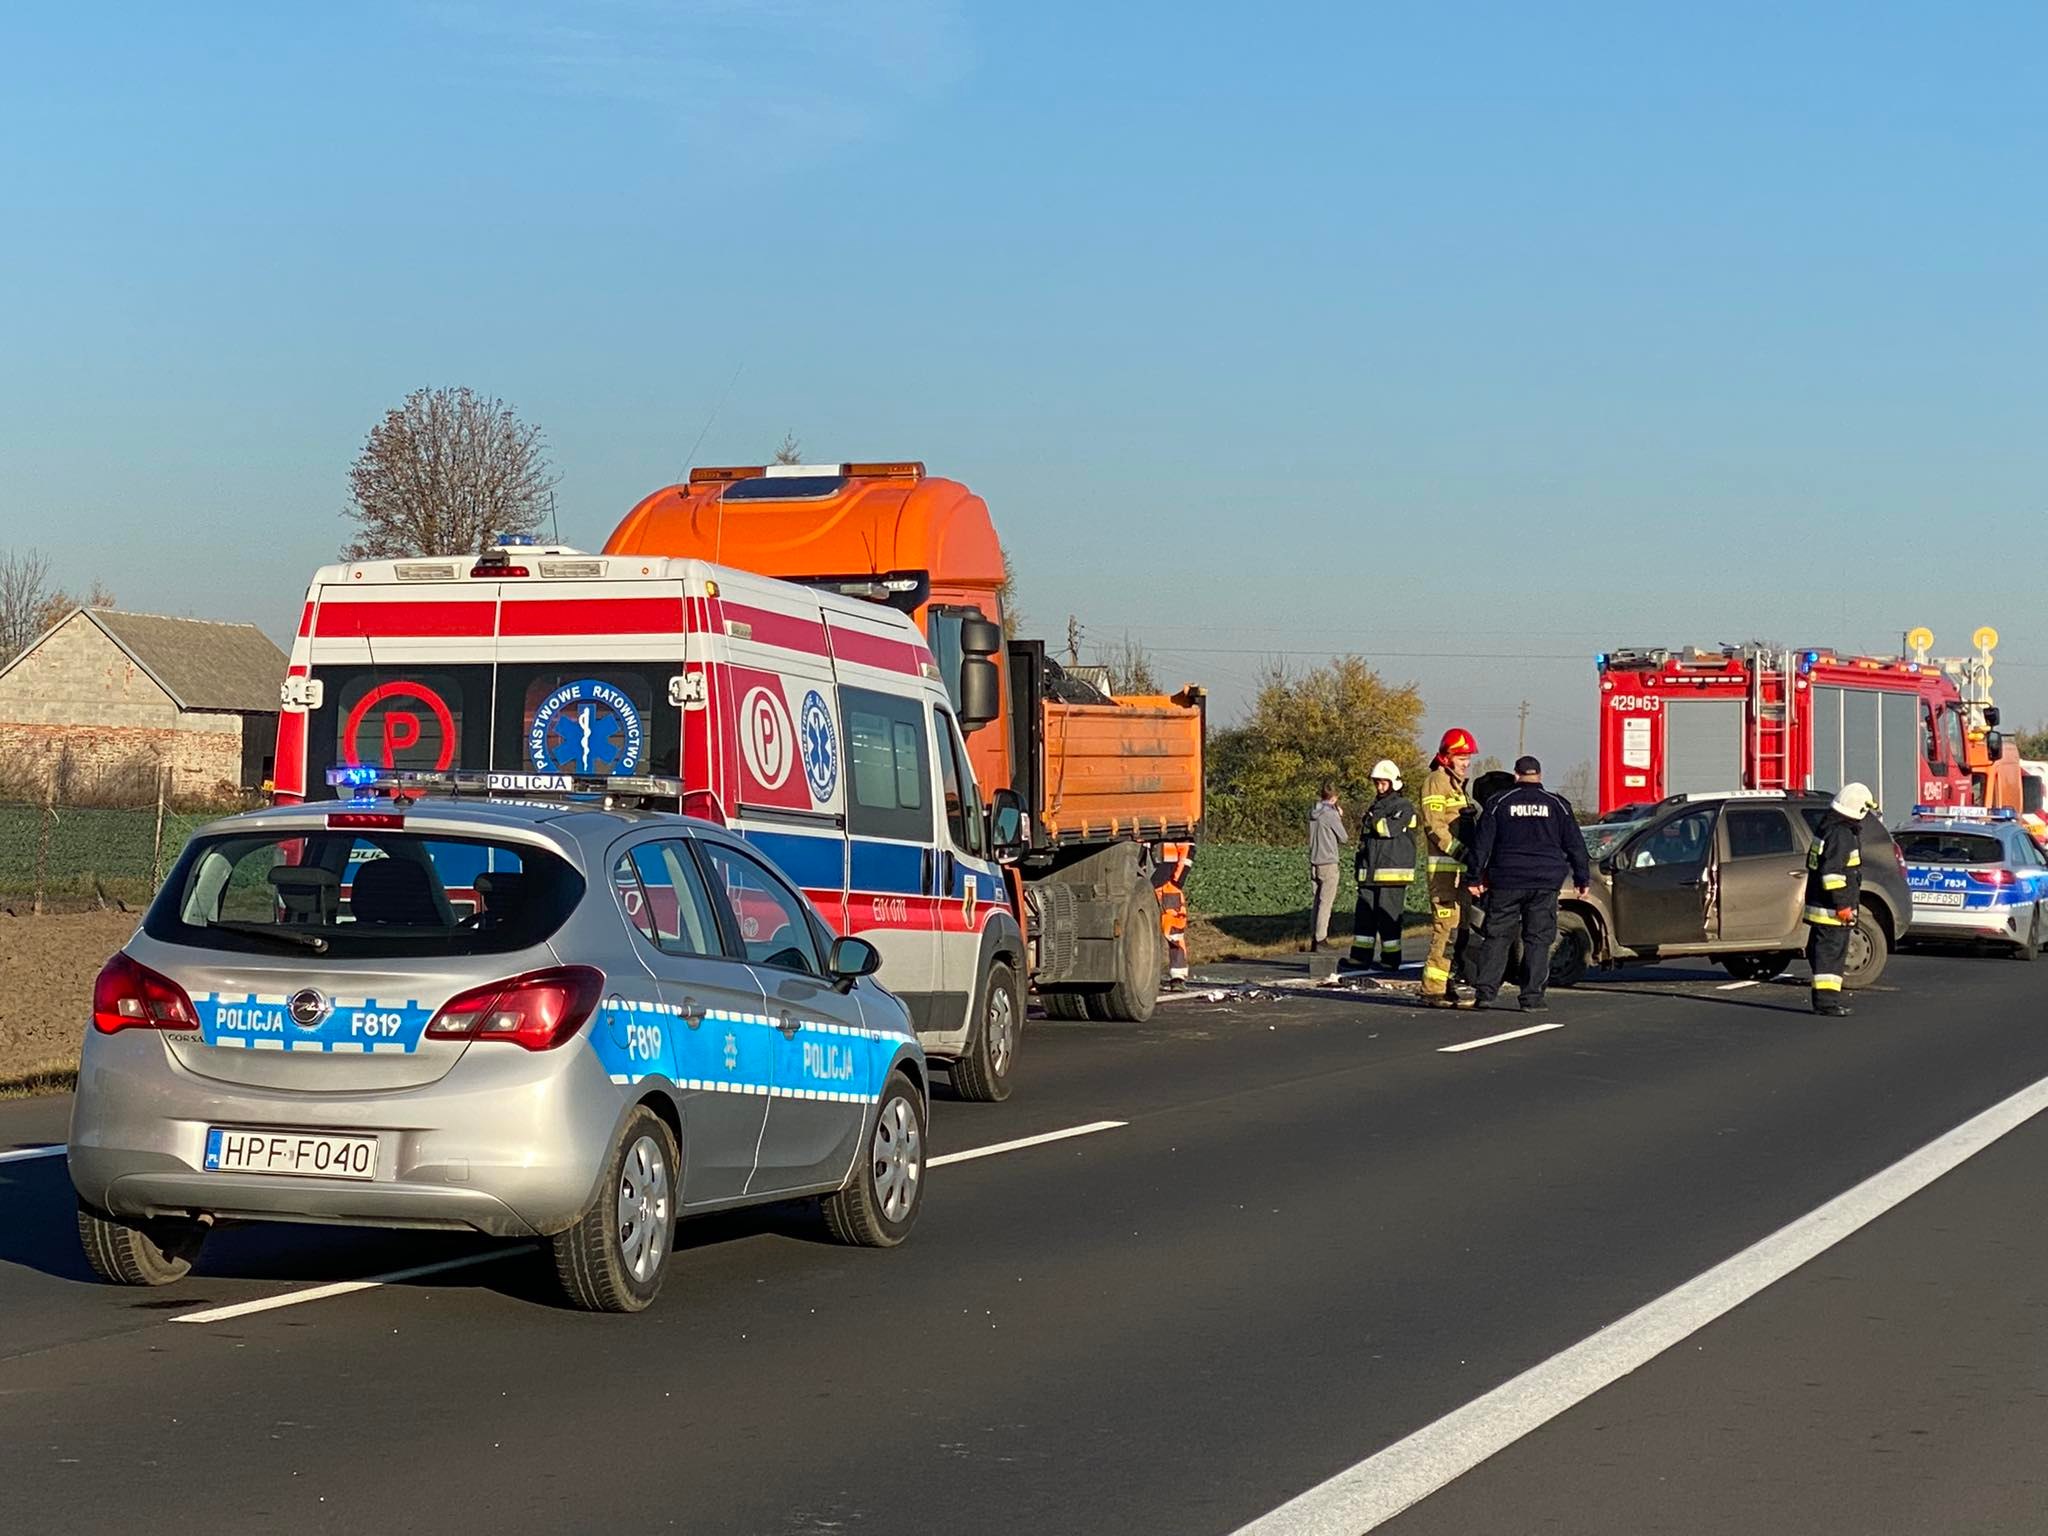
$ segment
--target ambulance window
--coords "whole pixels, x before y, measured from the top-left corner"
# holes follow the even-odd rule
[[[933,715],[943,779],[943,788],[948,826],[954,845],[961,850],[978,853],[982,851],[982,816],[977,794],[956,721],[947,711],[935,709]]]
[[[848,768],[848,830],[852,835],[929,842],[932,835],[930,764],[926,747],[928,733],[921,701],[852,688],[840,689]]]

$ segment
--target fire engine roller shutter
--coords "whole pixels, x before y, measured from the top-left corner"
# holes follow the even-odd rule
[[[1665,699],[1665,795],[1718,791],[1743,787],[1743,737],[1745,706],[1741,699]]]
[[[1814,746],[1812,788],[1833,793],[1852,780],[1861,780],[1873,790],[1887,815],[1908,811],[1918,795],[1921,723],[1917,697],[1906,693],[1822,686],[1811,690]]]

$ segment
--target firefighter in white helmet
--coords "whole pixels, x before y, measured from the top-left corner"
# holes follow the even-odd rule
[[[1876,807],[1875,795],[1861,782],[1846,784],[1834,798],[1808,851],[1804,919],[1811,930],[1806,954],[1812,973],[1812,1006],[1815,1013],[1832,1017],[1846,1016],[1851,1010],[1842,1004],[1843,967],[1858,915],[1861,884],[1861,823]]]
[[[1415,877],[1417,812],[1402,792],[1403,780],[1398,766],[1385,758],[1374,765],[1370,775],[1377,795],[1362,816],[1356,859],[1357,893],[1352,946],[1347,963],[1352,969],[1369,970],[1376,966],[1397,973],[1402,962],[1402,926],[1407,892]]]

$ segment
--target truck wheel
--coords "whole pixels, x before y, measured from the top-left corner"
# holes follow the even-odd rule
[[[1593,952],[1592,936],[1585,919],[1577,912],[1560,912],[1557,922],[1557,935],[1552,948],[1550,975],[1550,984],[1563,988],[1574,987],[1583,981],[1591,968]]]
[[[630,1114],[611,1155],[596,1199],[575,1225],[550,1239],[557,1278],[567,1301],[585,1311],[638,1312],[652,1303],[660,1290],[672,1244],[677,1212],[679,1154],[670,1128],[644,1104]]]
[[[1091,998],[1091,1014],[1104,1020],[1138,1023],[1147,1022],[1156,1009],[1164,963],[1164,944],[1157,894],[1148,882],[1134,887],[1126,905],[1117,949],[1116,980],[1099,998],[1099,1005]]]
[[[1844,963],[1843,986],[1848,989],[1859,989],[1873,984],[1881,974],[1889,957],[1889,943],[1884,929],[1866,905],[1859,909],[1855,925],[1850,935],[1847,955]]]
[[[902,1073],[893,1073],[887,1082],[878,1114],[863,1155],[844,1188],[822,1200],[823,1215],[834,1238],[845,1244],[872,1247],[895,1247],[908,1235],[921,1206],[924,1181],[926,1121],[923,1100]]]
[[[1077,1022],[1086,1020],[1090,1017],[1085,993],[1069,990],[1041,990],[1040,999],[1048,1018],[1056,1020]]]
[[[207,1229],[197,1222],[153,1221],[134,1226],[101,1213],[80,1200],[77,1209],[77,1230],[89,1265],[99,1278],[110,1283],[134,1286],[158,1286],[177,1282],[189,1273],[203,1243]]]
[[[977,1102],[999,1102],[1011,1095],[1010,1077],[1021,1035],[1024,1013],[1015,971],[1006,962],[994,962],[984,979],[980,1016],[964,1055],[952,1065],[951,1081],[962,1098]]]
[[[1781,951],[1759,954],[1740,954],[1721,957],[1720,963],[1733,980],[1765,982],[1774,979],[1785,971],[1796,957],[1795,952]]]

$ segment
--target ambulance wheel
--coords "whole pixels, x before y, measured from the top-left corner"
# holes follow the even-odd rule
[[[2032,910],[2027,936],[2023,943],[2014,951],[2014,958],[2026,962],[2038,960],[2043,940],[2041,908],[2037,902]]]
[[[1023,1008],[1016,974],[1009,964],[999,961],[993,963],[984,979],[979,1018],[969,1040],[965,1054],[951,1066],[952,1085],[963,1099],[978,1102],[999,1102],[1011,1095],[1010,1077],[1021,1035]]]
[[[1859,908],[1855,924],[1851,932],[1843,970],[1843,987],[1854,990],[1872,985],[1882,973],[1889,957],[1890,944],[1884,929],[1868,906]]]
[[[1090,1017],[1087,994],[1080,991],[1041,989],[1040,1000],[1049,1019],[1074,1022],[1085,1021]]]
[[[631,1112],[606,1164],[606,1176],[594,1201],[577,1223],[550,1240],[559,1287],[570,1304],[587,1311],[625,1313],[643,1311],[658,1295],[666,1270],[677,1218],[679,1156],[673,1132],[643,1103]]]
[[[835,1240],[850,1245],[883,1248],[897,1246],[907,1237],[921,1207],[925,1168],[926,1119],[923,1099],[901,1073],[893,1073],[888,1080],[867,1148],[845,1187],[820,1202],[826,1223]]]
[[[1741,981],[1767,982],[1782,974],[1797,956],[1794,952],[1783,951],[1771,953],[1730,955],[1722,957],[1720,963],[1731,978]]]
[[[1591,934],[1584,918],[1578,912],[1560,912],[1557,921],[1557,935],[1552,948],[1549,984],[1562,988],[1572,988],[1583,982],[1591,967],[1593,950]]]
[[[1156,1009],[1164,967],[1165,948],[1157,893],[1148,882],[1135,885],[1126,904],[1116,951],[1116,981],[1096,999],[1090,998],[1090,1015],[1106,1021],[1145,1023]]]
[[[196,1222],[161,1220],[132,1225],[103,1214],[80,1200],[77,1209],[77,1229],[88,1264],[99,1278],[110,1283],[134,1286],[161,1286],[181,1280],[189,1273],[203,1243],[207,1228]]]

